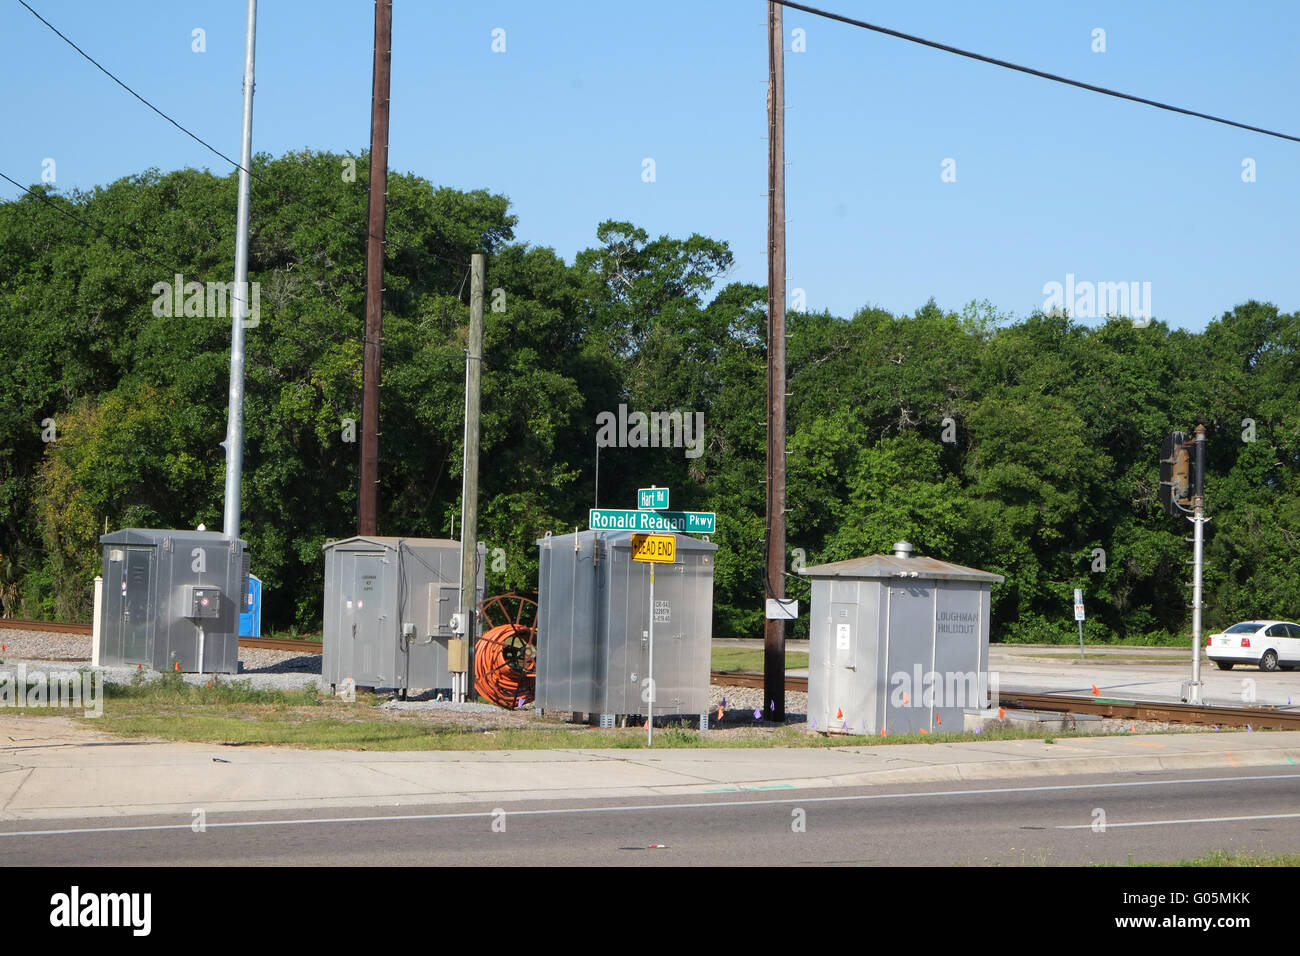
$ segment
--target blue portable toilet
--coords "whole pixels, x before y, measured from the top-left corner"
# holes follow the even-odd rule
[[[261,637],[261,629],[262,581],[251,573],[248,577],[247,604],[240,613],[239,637]]]

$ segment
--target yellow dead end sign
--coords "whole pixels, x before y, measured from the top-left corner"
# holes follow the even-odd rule
[[[637,561],[663,563],[675,563],[676,540],[675,535],[633,535],[632,542],[632,560]]]

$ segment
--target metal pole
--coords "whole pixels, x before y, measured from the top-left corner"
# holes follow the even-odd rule
[[[648,564],[649,572],[649,623],[648,680],[649,699],[647,703],[647,747],[653,747],[653,706],[655,695],[655,683],[653,673],[654,625],[654,591],[655,569],[654,563]]]
[[[770,70],[768,96],[769,128],[769,184],[768,229],[769,234],[768,327],[767,543],[766,597],[781,599],[785,596],[786,504],[786,464],[785,457],[786,423],[785,295],[786,275],[785,220],[783,21],[781,3],[769,2],[768,38]],[[769,718],[785,722],[785,621],[779,619],[765,619],[764,644],[764,686]]]
[[[466,382],[463,451],[464,456],[462,498],[461,573],[460,604],[467,621],[465,638],[469,645],[469,668],[467,674],[472,676],[473,639],[476,633],[477,531],[477,518],[480,424],[480,403],[484,310],[485,258],[484,254],[472,254],[471,265],[470,321],[468,348],[466,354]]]
[[[1202,587],[1204,524],[1206,520],[1204,513],[1204,485],[1206,429],[1204,425],[1197,425],[1194,438],[1195,472],[1193,493],[1194,555],[1192,638],[1192,679],[1188,691],[1188,704],[1198,704],[1202,703],[1201,662],[1202,622]]]
[[[380,343],[382,333],[386,195],[388,156],[389,104],[391,63],[392,0],[376,0],[374,62],[373,70],[368,231],[367,242],[363,405],[358,524],[360,535],[377,534],[378,430],[380,369]]]
[[[250,209],[250,179],[256,19],[256,0],[247,0],[246,49],[243,88],[243,120],[240,169],[238,179],[237,225],[235,259],[234,292],[232,296],[232,326],[228,418],[228,428],[225,442],[226,464],[223,533],[232,540],[240,536],[241,497],[244,433],[245,350],[245,331],[249,297],[248,272],[248,244]]]
[[[1083,621],[1081,619],[1078,623],[1081,658],[1081,660],[1085,660],[1086,658],[1084,651]]]

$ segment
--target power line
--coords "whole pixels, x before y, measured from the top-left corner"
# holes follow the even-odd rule
[[[1240,122],[1083,82],[945,44],[795,2],[779,1],[783,6],[924,46],[1062,84],[1166,111],[1180,114],[1293,142],[1300,143],[1300,137]]]
[[[169,116],[126,84],[45,19],[24,0],[18,0],[29,12],[88,61],[130,94],[154,112],[191,138],[215,154],[238,168],[243,169],[241,165],[204,140]]]
[[[32,15],[124,90],[176,128],[207,149],[239,170],[246,172],[253,178],[272,189],[278,199],[306,202],[306,200],[290,196],[251,169],[246,169],[239,163],[203,139],[156,106],[115,75],[33,9],[25,0],[18,0]],[[318,214],[347,227],[360,231],[360,225],[342,220],[325,211],[317,209]]]
[[[181,271],[162,263],[143,252],[119,240],[115,239],[83,219],[60,206],[42,193],[25,186],[0,171],[0,177],[44,203],[68,218],[91,230],[115,246],[129,251],[147,263],[166,269],[169,274],[175,274]]]

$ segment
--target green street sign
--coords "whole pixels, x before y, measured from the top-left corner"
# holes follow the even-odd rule
[[[653,510],[664,510],[669,508],[669,488],[663,488],[653,487],[646,489],[638,489],[638,509]]]
[[[589,529],[594,530],[627,530],[637,532],[668,531],[691,534],[715,534],[716,513],[607,509],[590,509],[589,514]]]

